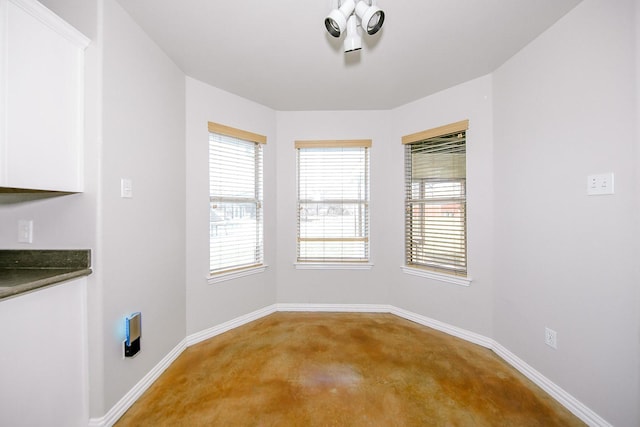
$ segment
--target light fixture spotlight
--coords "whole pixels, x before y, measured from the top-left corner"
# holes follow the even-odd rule
[[[339,38],[345,31],[347,35],[344,42],[344,51],[345,53],[361,49],[362,45],[362,40],[358,29],[358,25],[369,35],[376,34],[381,28],[384,22],[385,14],[380,8],[375,5],[375,0],[357,0],[357,4],[355,0],[335,0],[339,7],[333,9],[325,19],[325,27],[331,36]]]
[[[370,35],[376,34],[381,28],[384,22],[385,14],[380,8],[372,4],[368,6],[364,1],[359,1],[355,10],[356,14],[360,19],[362,28]]]
[[[329,33],[334,37],[338,38],[346,30],[347,20],[353,13],[355,8],[355,4],[354,0],[344,0],[338,9],[333,9],[325,19],[325,25]]]

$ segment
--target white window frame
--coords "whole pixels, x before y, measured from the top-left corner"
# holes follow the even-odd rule
[[[264,228],[263,185],[263,145],[267,143],[265,136],[216,123],[208,122],[209,138],[209,210],[210,214],[209,227],[209,244],[210,250],[208,283],[215,283],[262,272],[267,267],[264,263]],[[246,144],[246,149],[253,149],[253,162],[255,169],[248,175],[253,177],[254,185],[251,195],[215,194],[213,180],[219,176],[213,169],[211,160],[214,139],[225,141],[240,147]],[[233,206],[232,211],[240,211],[242,207],[253,206],[252,210],[255,220],[255,225],[248,223],[251,233],[255,232],[255,240],[250,240],[246,247],[241,247],[240,252],[252,254],[248,256],[247,261],[228,258],[226,265],[223,261],[218,268],[214,268],[213,253],[215,243],[223,244],[228,251],[241,240],[226,239],[219,239],[219,226],[227,229],[234,226],[232,220],[227,221],[226,216],[219,225],[214,219],[221,215],[214,216],[214,209],[221,204]],[[230,161],[225,167],[234,167]],[[214,232],[214,225],[218,231]],[[230,251],[228,257],[232,256]]]
[[[370,247],[370,149],[372,144],[372,140],[317,140],[315,141],[295,141],[297,164],[296,163],[297,185],[297,224],[296,261],[294,265],[298,269],[363,270],[372,269]],[[338,149],[364,149],[363,179],[361,195],[354,199],[325,199],[321,197],[313,202],[320,204],[332,204],[341,205],[346,204],[359,206],[357,216],[362,224],[357,231],[361,236],[330,237],[326,235],[311,237],[307,235],[301,226],[303,219],[302,213],[312,200],[303,198],[301,186],[301,167],[300,160],[304,150],[310,149],[316,151],[321,150],[334,151]],[[357,242],[363,242],[363,256],[359,258],[343,257],[323,257],[303,256],[304,249],[300,246],[304,242],[310,242],[323,243],[331,241],[336,243]]]

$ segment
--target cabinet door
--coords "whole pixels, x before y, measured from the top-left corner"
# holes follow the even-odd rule
[[[5,60],[4,77],[6,81],[4,92],[4,118],[3,187],[64,191],[81,191],[83,179],[82,161],[83,157],[83,50],[88,40],[74,34],[75,30],[39,3],[29,0],[9,0],[5,5]]]
[[[86,384],[88,352],[87,341],[86,278],[80,278],[5,300],[0,301],[0,340],[2,347],[0,354],[0,424],[4,426],[86,426],[88,422],[87,396],[88,392]]]

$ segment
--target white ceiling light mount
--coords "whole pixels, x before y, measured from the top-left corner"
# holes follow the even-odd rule
[[[345,53],[361,49],[362,45],[362,41],[358,26],[359,26],[369,35],[376,34],[381,28],[384,22],[385,14],[380,8],[375,5],[375,0],[356,0],[338,0],[337,2],[334,0],[334,5],[339,6],[334,8],[325,19],[325,26],[328,32],[334,37],[339,38],[345,31],[347,35],[344,41],[344,49]]]
[[[347,21],[347,35],[344,41],[344,51],[349,52],[362,49],[362,40],[360,35],[357,30],[357,21],[355,16],[351,15]]]

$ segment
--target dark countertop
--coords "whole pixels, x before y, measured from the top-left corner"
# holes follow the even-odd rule
[[[0,300],[54,285],[71,279],[88,275],[92,273],[91,267],[90,250],[0,250]]]

